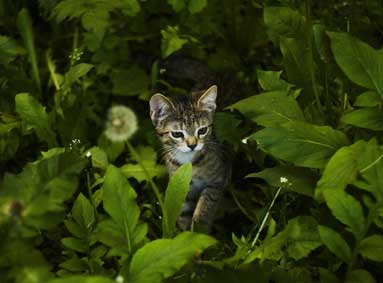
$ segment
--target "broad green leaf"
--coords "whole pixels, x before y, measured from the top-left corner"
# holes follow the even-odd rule
[[[164,237],[170,237],[175,233],[176,229],[176,221],[181,211],[182,205],[186,198],[190,185],[192,174],[192,167],[191,163],[185,163],[177,169],[171,177],[169,183],[167,187],[165,196],[164,205],[165,210],[164,212],[162,225],[163,233]]]
[[[31,66],[32,72],[32,76],[40,93],[41,87],[40,75],[38,65],[37,54],[35,48],[33,28],[32,24],[32,20],[27,9],[23,8],[19,13],[17,17],[17,23],[18,29],[23,39],[25,47],[28,53],[29,62]]]
[[[24,55],[26,51],[25,50],[22,46],[20,46],[18,42],[12,38],[6,36],[0,35],[0,63],[4,64],[4,65],[9,63],[13,60],[14,60],[16,56],[23,55]]]
[[[363,150],[363,142],[358,142],[348,147],[343,147],[338,150],[331,158],[327,164],[322,175],[321,179],[319,180],[317,188],[315,192],[317,198],[319,197],[325,188],[326,189],[335,187],[338,188],[345,188],[347,184],[351,184],[356,180],[358,171],[357,164],[357,160],[360,156]]]
[[[82,252],[82,253],[86,252],[87,246],[87,244],[85,240],[79,239],[72,237],[65,237],[67,238],[62,238],[61,241],[64,246],[70,249],[78,252]]]
[[[46,112],[44,107],[33,97],[27,93],[21,93],[16,95],[15,100],[17,113],[19,114],[25,124],[29,127],[35,129],[37,135],[41,140],[46,141],[52,146],[56,143],[55,139],[55,135],[51,128],[51,127],[48,115]]]
[[[87,261],[85,258],[81,259],[80,259],[76,257],[73,257],[61,263],[60,262],[59,267],[75,273],[82,272],[86,272],[89,268],[89,266]]]
[[[183,266],[192,260],[193,256],[200,253],[205,249],[215,244],[217,242],[211,237],[206,235],[189,232],[184,232],[173,239],[158,239],[146,244],[135,253],[131,261],[129,268],[129,273],[127,278],[127,282],[134,283],[159,283],[171,276]]]
[[[114,230],[114,234],[123,239],[128,252],[131,253],[135,248],[144,238],[146,234],[147,228],[145,224],[139,224],[138,220],[140,212],[136,200],[136,194],[134,190],[130,185],[123,173],[117,168],[112,165],[109,165],[105,175],[103,189],[103,206],[106,212],[110,215],[111,219],[103,222],[99,224],[99,229],[98,233],[102,235],[107,235],[107,231]],[[110,244],[110,242],[105,240],[105,236],[100,239],[106,244]]]
[[[68,72],[65,75],[65,84],[68,88],[69,87],[80,78],[86,75],[93,67],[93,65],[84,63],[80,63],[70,68]]]
[[[361,204],[355,198],[348,194],[344,190],[335,188],[333,189],[327,189],[323,191],[325,200],[333,215],[341,222],[347,226],[347,230],[353,233],[356,239],[361,239],[365,232],[365,220]]]
[[[348,264],[351,260],[351,251],[349,246],[339,233],[328,227],[320,225],[321,226],[318,226],[319,233],[322,241],[330,251],[336,255],[339,258]]]
[[[84,276],[78,275],[74,276],[70,276],[63,278],[51,279],[53,280],[48,281],[48,283],[115,283],[115,281],[107,277],[99,276],[88,276],[82,275]]]
[[[294,163],[295,165],[314,168],[323,168],[329,159],[339,148],[348,144],[349,142],[343,132],[335,130],[327,126],[318,126],[298,121],[284,123],[279,128],[266,128],[249,137],[256,140],[260,148],[277,158]]]
[[[302,112],[296,100],[293,98],[287,95],[287,91],[275,91],[256,95],[243,99],[228,107],[231,109],[236,109],[249,118],[261,125],[267,127],[275,127],[285,122],[298,120],[299,121],[303,121],[305,120]]]
[[[289,220],[286,228],[288,241],[286,243],[288,255],[294,259],[294,260],[298,260],[308,256],[311,251],[322,245],[317,229],[317,224],[316,220],[312,217],[308,216],[300,216]]]
[[[207,4],[207,0],[190,0],[188,4],[188,9],[191,14],[197,13],[203,10]]]
[[[243,121],[231,113],[227,112],[216,112],[214,119],[214,128],[217,139],[221,142],[227,141],[234,146],[235,149],[241,141],[242,136],[246,134],[246,127],[238,127]]]
[[[179,34],[179,30],[178,26],[169,26],[165,29],[161,31],[162,39],[161,43],[161,47],[162,57],[165,58],[172,54],[173,53],[181,49],[188,41],[187,39],[181,38]]]
[[[352,125],[358,127],[365,128],[376,131],[382,131],[383,129],[383,112],[381,109],[377,108],[373,108],[369,107],[370,108],[365,108],[354,110],[351,112],[347,113],[342,117],[341,121],[344,123]]]
[[[108,158],[106,153],[99,147],[94,147],[89,150],[89,151],[91,154],[92,166],[96,168],[98,168],[104,170],[107,168],[108,164]]]
[[[337,63],[350,80],[359,85],[377,91],[382,98],[383,96],[383,82],[381,78],[383,75],[383,50],[376,50],[367,44],[353,37],[349,33],[331,32],[327,32],[331,40],[331,45],[334,56]]]
[[[327,63],[329,59],[330,50],[328,37],[326,35],[326,29],[325,25],[321,24],[313,24],[312,28],[312,32],[316,49],[319,55],[321,60]]]
[[[74,203],[72,210],[72,216],[76,222],[80,225],[80,227],[86,231],[91,229],[95,222],[95,212],[93,207],[88,199],[87,199],[81,192]]]
[[[286,189],[291,191],[313,197],[316,184],[316,175],[310,170],[305,168],[301,168],[290,166],[275,166],[277,167],[268,168],[256,173],[250,174],[245,177],[254,177],[263,179],[272,186],[277,187],[281,185],[280,180],[281,177],[286,177],[291,185],[287,186]]]
[[[17,176],[9,175],[5,178],[3,184],[2,193],[12,198],[14,202],[19,202],[22,207],[23,222],[27,227],[44,228],[49,227],[57,223],[62,220],[64,209],[63,202],[69,199],[76,190],[78,183],[78,176],[84,167],[86,162],[77,155],[67,152],[55,155],[49,158],[26,165],[21,173]]]
[[[126,69],[118,70],[112,75],[113,87],[113,92],[115,95],[132,96],[138,95],[143,92],[147,91],[149,82],[149,78],[146,72],[141,68],[136,65],[134,65]]]
[[[383,236],[381,235],[373,235],[369,237],[362,240],[360,244],[359,250],[358,250],[360,254],[364,257],[374,261],[383,261]]]
[[[364,144],[363,150],[360,154],[357,160],[358,164],[358,168],[361,178],[354,182],[354,185],[364,190],[371,192],[378,201],[383,201],[383,177],[381,173],[383,169],[383,147],[378,145],[375,138],[367,142],[359,142]]]
[[[258,81],[260,85],[264,91],[287,91],[292,88],[293,85],[280,78],[282,71],[271,71],[257,70]]]
[[[125,176],[130,178],[131,177],[135,178],[137,181],[141,182],[148,179],[143,168],[138,164],[126,164],[121,167],[121,171],[125,174]],[[143,160],[142,163],[152,178],[157,177],[165,176],[167,173],[166,167],[163,165],[157,164],[156,162],[152,161]]]
[[[376,283],[376,281],[372,276],[367,270],[359,269],[355,270],[354,270],[349,273],[345,281],[345,283]]]
[[[355,106],[362,107],[374,107],[379,106],[382,104],[382,100],[378,93],[375,91],[367,91],[357,96],[356,100],[353,105]]]

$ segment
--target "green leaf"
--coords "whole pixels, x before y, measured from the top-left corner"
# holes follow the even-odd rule
[[[149,78],[146,72],[141,68],[136,65],[134,65],[126,69],[118,70],[117,72],[113,73],[112,77],[113,85],[113,92],[115,95],[132,96],[138,95],[148,90]]]
[[[261,149],[280,159],[291,162],[299,166],[315,168],[323,168],[329,159],[339,148],[348,144],[347,138],[343,132],[335,130],[327,126],[317,126],[298,121],[283,123],[279,128],[267,128],[260,131],[249,137],[255,139]]]
[[[305,120],[302,112],[296,100],[290,96],[287,95],[287,91],[275,91],[256,95],[243,99],[228,107],[231,109],[236,109],[242,113],[242,114],[256,122],[260,125],[267,127],[273,127],[278,126],[282,123],[296,120],[301,121]]]
[[[287,190],[313,197],[316,183],[316,177],[314,173],[309,169],[290,166],[275,166],[277,167],[268,168],[256,173],[249,174],[245,177],[255,178],[254,177],[263,179],[270,185],[276,187],[280,186],[280,178],[284,176],[292,184],[286,187]]]
[[[131,283],[159,283],[171,276],[183,266],[192,260],[193,256],[200,253],[205,249],[215,244],[216,240],[206,235],[189,232],[183,232],[173,239],[159,239],[148,243],[135,253],[130,264],[127,281]]]
[[[177,51],[181,49],[188,41],[189,40],[180,37],[179,34],[179,30],[178,26],[168,26],[165,30],[161,30],[162,39],[161,43],[161,47],[162,57],[165,58]]]
[[[321,178],[318,183],[318,186],[315,192],[317,198],[319,197],[325,188],[326,189],[335,187],[338,188],[345,188],[347,184],[353,183],[356,179],[358,170],[357,165],[357,161],[358,157],[362,154],[363,142],[358,142],[348,147],[343,147],[338,150],[331,158],[327,164],[325,168]]]
[[[25,124],[29,127],[35,129],[37,136],[42,140],[47,141],[50,146],[55,145],[55,135],[51,128],[48,115],[46,112],[44,107],[33,97],[27,93],[21,93],[16,95],[15,100],[16,106],[16,110],[22,119]]]
[[[324,268],[319,267],[320,281],[320,283],[338,283],[340,282],[336,276],[330,271]]]
[[[111,244],[111,241],[105,240],[105,236],[108,237],[108,232],[113,231],[116,238],[123,239],[122,245],[125,245],[129,254],[135,249],[137,245],[143,241],[146,235],[147,229],[146,224],[139,224],[139,208],[136,202],[136,194],[134,190],[130,185],[123,173],[117,168],[112,165],[109,165],[105,175],[103,189],[103,206],[106,212],[110,215],[111,219],[103,222],[99,224],[99,229],[98,234],[101,235],[101,240],[106,244]]]
[[[94,168],[98,168],[104,170],[107,168],[108,164],[108,159],[107,155],[104,150],[103,150],[99,147],[94,147],[89,150],[90,154],[91,152],[92,165]]]
[[[93,67],[93,65],[84,63],[80,63],[70,68],[70,69],[65,75],[65,84],[68,88],[69,87],[80,78],[86,75]]]
[[[287,91],[292,88],[293,85],[280,78],[282,71],[271,71],[257,70],[258,81],[260,85],[264,91]]]
[[[132,177],[136,179],[137,181],[141,182],[148,179],[142,167],[138,164],[125,164],[127,165],[123,165],[120,169],[124,173],[126,177]],[[157,177],[165,176],[167,173],[166,167],[163,165],[158,164],[154,161],[142,160],[142,163],[152,178]]]
[[[203,10],[207,4],[207,0],[190,0],[188,4],[188,9],[191,14],[197,13]]]
[[[321,226],[318,226],[319,233],[322,241],[330,251],[336,255],[339,258],[348,264],[351,260],[351,251],[349,246],[339,233],[328,227],[320,225]]]
[[[71,237],[68,237],[61,239],[62,244],[66,247],[75,251],[80,252],[86,252],[87,246],[87,244],[85,240],[75,238]]]
[[[185,8],[186,4],[185,6],[185,0],[167,0],[167,1],[172,7],[175,12],[178,12]]]
[[[31,18],[27,9],[23,8],[19,13],[17,17],[17,23],[18,29],[23,39],[25,47],[28,53],[29,62],[31,66],[32,72],[32,76],[40,93],[41,91],[41,84],[39,71],[37,58],[37,54],[35,49],[33,29],[32,22]]]
[[[358,250],[361,255],[366,258],[375,261],[383,261],[383,236],[381,235],[373,235],[369,237],[362,240],[360,244],[359,250]]]
[[[341,222],[347,226],[347,230],[353,233],[356,239],[361,239],[365,232],[365,220],[361,204],[355,198],[348,194],[344,190],[343,189],[332,189],[327,189],[323,191],[325,200],[333,215]]]
[[[51,279],[53,280],[48,281],[48,283],[94,283],[115,283],[115,281],[107,277],[99,276],[85,276],[77,275],[75,276],[70,276],[63,278]]]
[[[379,106],[382,104],[382,100],[378,93],[375,91],[367,91],[357,96],[355,103],[354,101],[354,106],[363,107],[374,107]]]
[[[95,212],[93,207],[88,199],[87,199],[81,192],[74,203],[72,210],[72,216],[82,229],[86,231],[91,229],[95,222]]]
[[[367,270],[359,269],[355,270],[354,270],[349,273],[345,281],[345,283],[362,283],[360,282],[367,283],[376,283],[376,281],[372,276]]]
[[[337,63],[350,80],[359,85],[378,92],[381,97],[383,97],[383,82],[381,79],[383,75],[383,50],[376,50],[367,44],[353,37],[349,33],[331,32],[327,32],[331,40],[331,45],[334,56]]]
[[[125,16],[126,15],[132,17],[133,17],[139,13],[141,9],[139,2],[136,0],[121,0],[122,6],[122,10]]]
[[[5,36],[0,35],[0,63],[5,64],[3,65],[8,64],[18,56],[20,55],[24,55],[26,53],[25,49],[21,46],[20,46],[18,42],[12,38]]]
[[[246,128],[238,126],[241,124],[242,120],[237,117],[231,113],[227,112],[216,112],[214,118],[214,128],[217,139],[221,142],[227,141],[235,147],[241,142],[242,136],[246,134]]]
[[[353,111],[344,115],[341,120],[344,123],[352,125],[358,127],[365,128],[377,131],[382,131],[383,129],[383,113],[381,109],[377,108],[363,108],[361,109],[353,110]]]
[[[165,238],[172,236],[176,231],[176,222],[179,215],[181,211],[182,205],[186,198],[190,185],[192,174],[192,163],[185,163],[177,169],[171,177],[168,184],[166,191],[164,203],[165,212],[164,210],[163,220],[162,224],[163,234]]]

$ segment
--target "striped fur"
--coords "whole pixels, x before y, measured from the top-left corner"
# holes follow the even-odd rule
[[[225,159],[225,155],[220,146],[214,139],[213,126],[213,122],[217,92],[216,86],[212,86],[207,91],[195,93],[191,95],[180,95],[169,98],[159,94],[153,95],[150,102],[152,120],[159,137],[162,142],[164,153],[164,159],[170,175],[172,175],[176,169],[184,163],[188,162],[192,162],[193,168],[193,172],[191,184],[185,201],[182,208],[181,214],[178,219],[178,226],[183,230],[191,229],[191,224],[201,226],[206,230],[210,230],[213,220],[216,211],[223,193],[224,188],[228,183],[230,176],[230,163]],[[182,133],[183,138],[174,138],[174,132]],[[206,134],[202,135],[198,134],[206,130]],[[205,127],[208,129],[200,130]]]

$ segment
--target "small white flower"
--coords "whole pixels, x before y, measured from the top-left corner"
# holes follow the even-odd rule
[[[244,144],[247,144],[248,142],[248,138],[244,138],[240,141]]]
[[[285,177],[280,177],[280,183],[281,183],[283,184],[288,183],[288,179]]]
[[[90,158],[92,155],[90,151],[87,151],[86,156],[88,158]]]
[[[109,140],[117,142],[121,141],[125,141],[131,137],[135,133],[137,129],[137,119],[135,113],[129,108],[125,106],[121,105],[117,105],[110,108],[108,112],[108,119],[106,124],[105,135]]]
[[[124,280],[123,276],[119,275],[118,275],[115,280],[117,283],[123,283],[124,281]]]

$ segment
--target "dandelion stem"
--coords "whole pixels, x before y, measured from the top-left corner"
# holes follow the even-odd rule
[[[283,187],[284,186],[280,186],[276,192],[265,214],[262,220],[261,224],[255,237],[251,245],[251,246],[253,249],[255,245],[259,238],[260,234],[262,231],[265,225],[270,214],[270,212],[272,208],[274,205],[275,201],[277,198],[279,194]]]
[[[141,158],[136,151],[129,141],[126,141],[126,144],[129,150],[133,157],[138,163],[143,170],[155,194],[162,211],[162,214],[165,215],[165,210],[164,203],[162,197],[162,196],[157,185],[153,182],[152,178],[147,170],[143,164]],[[166,219],[168,218],[164,217],[163,216],[163,221],[167,221]]]

